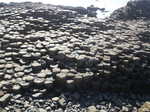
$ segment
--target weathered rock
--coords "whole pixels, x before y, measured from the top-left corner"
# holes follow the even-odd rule
[[[5,94],[4,91],[0,91],[0,97],[4,95]]]
[[[58,104],[59,103],[61,107],[65,107],[66,103],[65,99],[63,98],[62,98],[58,100]]]
[[[122,109],[123,112],[128,112],[129,111],[128,107],[123,106]]]
[[[9,94],[4,94],[4,95],[0,97],[0,104],[5,103],[10,99],[11,95]]]
[[[13,88],[11,88],[15,91],[19,91],[21,88],[21,86],[19,85],[13,85]]]
[[[134,13],[134,11],[140,19],[129,21],[135,17],[135,13],[130,19],[124,17],[127,21],[118,20],[118,21],[112,18],[104,20],[101,20],[94,17],[83,17],[91,12],[91,16],[95,16],[95,11],[98,9],[94,7],[89,7],[88,9],[49,5],[40,3],[18,3],[8,4],[0,8],[0,62],[0,90],[5,92],[1,96],[6,93],[15,94],[22,94],[22,98],[27,94],[35,99],[39,97],[41,98],[52,92],[72,91],[96,90],[119,91],[136,91],[149,92],[150,75],[149,77],[150,62],[149,31],[150,26],[148,18],[145,21],[142,17],[148,17],[148,13],[144,11],[145,14],[141,14],[136,10],[146,10],[139,6],[146,3],[139,4],[139,1],[135,2],[131,2],[126,6],[130,9],[125,10],[125,11]],[[77,95],[75,99],[79,100],[83,97]],[[56,109],[57,107],[55,102],[52,107]],[[133,9],[135,4],[137,4],[136,9]],[[126,17],[131,14],[127,13]],[[147,5],[145,9],[149,9]],[[124,7],[122,11],[124,11]]]
[[[67,80],[66,83],[66,85],[68,89],[72,89],[73,90],[75,86],[74,80]]]
[[[60,98],[58,97],[54,97],[53,96],[52,101],[56,102],[59,101]]]
[[[5,109],[1,108],[0,107],[0,112],[7,112]]]
[[[38,111],[41,112],[46,112],[48,111],[42,108],[39,108]]]
[[[149,15],[148,10],[150,10],[149,5],[150,5],[150,1],[148,0],[131,0],[133,1],[129,1],[126,6],[115,11],[113,13],[111,16],[112,18],[125,20],[132,19],[146,18],[149,19],[150,17],[150,13]]]
[[[36,93],[32,95],[32,97],[37,98],[41,97],[43,94],[44,93]]]
[[[53,87],[54,80],[51,76],[51,78],[46,78],[44,84],[45,85],[47,86],[45,87],[51,88],[49,87]]]
[[[56,80],[57,80],[61,83],[65,83],[66,79],[66,73],[60,73],[56,74]]]
[[[23,79],[25,81],[33,81],[34,79],[34,77],[32,76],[24,76]]]
[[[146,112],[150,111],[150,102],[145,102],[138,110],[138,112]]]
[[[37,62],[34,62],[34,64],[33,62],[31,66],[33,67],[33,71],[34,69],[35,71],[40,69],[41,68],[41,64]]]
[[[101,112],[108,112],[106,111],[102,109],[103,110],[98,111]]]
[[[20,81],[19,83],[22,87],[27,89],[30,85],[31,84],[25,81]]]
[[[98,112],[98,111],[95,106],[90,106],[87,108],[87,112]]]
[[[44,79],[42,78],[35,78],[33,82],[38,85],[43,85],[44,83]]]
[[[138,34],[137,35],[141,41],[148,42],[150,42],[150,37],[149,39],[150,35],[150,32],[148,31],[143,31],[145,32],[141,32]]]
[[[28,108],[24,111],[26,112],[31,111],[35,112],[33,111],[38,112],[38,108],[32,106]]]

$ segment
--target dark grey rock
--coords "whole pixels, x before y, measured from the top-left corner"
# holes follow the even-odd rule
[[[131,0],[133,1],[129,1],[126,6],[115,11],[113,13],[111,16],[112,18],[126,20],[145,18],[149,19],[150,17],[150,13],[149,15],[148,10],[150,10],[149,5],[150,5],[150,1],[148,0]]]

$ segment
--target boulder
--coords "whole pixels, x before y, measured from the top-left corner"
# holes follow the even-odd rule
[[[99,112],[99,110],[97,110],[95,106],[90,106],[87,108],[87,112]]]
[[[145,102],[138,110],[138,112],[149,112],[150,110],[150,102]]]
[[[133,1],[129,1],[126,6],[116,10],[116,12],[115,10],[111,16],[112,18],[124,20],[129,20],[144,18],[149,19],[150,17],[150,15],[148,11],[150,10],[149,4],[150,6],[150,1],[148,0],[131,0]]]
[[[0,104],[6,104],[4,103],[8,102],[9,98],[10,100],[11,94],[4,94],[4,95],[0,97]]]

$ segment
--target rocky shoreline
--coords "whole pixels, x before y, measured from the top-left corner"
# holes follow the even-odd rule
[[[102,20],[95,17],[86,17],[87,13],[87,10],[83,8],[70,8],[63,6],[58,6],[36,3],[24,2],[26,3],[19,3],[1,4],[0,7],[0,73],[0,105],[2,108],[0,111],[17,112],[78,112],[133,112],[137,112],[139,107],[146,101],[150,100],[148,95],[150,87],[150,42],[150,21],[139,17],[138,19],[130,20],[131,19],[125,21],[120,18],[119,20],[113,18],[118,17],[114,13],[109,19]],[[127,105],[130,105],[129,109]]]
[[[142,105],[148,100],[150,100],[150,99],[149,95],[136,94],[119,93],[101,92],[97,91],[93,92],[89,91],[73,92],[60,92],[62,93],[56,92],[52,93],[50,90],[48,93],[41,95],[39,90],[38,92],[31,95],[30,91],[27,92],[23,94],[14,94],[9,102],[5,108],[6,111],[3,112],[147,112],[145,111],[138,111],[141,106]]]

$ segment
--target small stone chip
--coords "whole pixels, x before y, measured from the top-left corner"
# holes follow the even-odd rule
[[[4,95],[4,92],[2,91],[0,91],[0,97]]]
[[[66,76],[66,74],[64,73],[60,73],[56,74],[57,79],[60,80],[65,80]]]
[[[43,73],[39,73],[38,75],[37,73],[37,77],[41,78],[45,78],[47,74]]]
[[[33,81],[34,79],[34,77],[32,76],[27,76],[23,77],[23,80],[28,81]]]
[[[40,67],[42,65],[40,63],[36,62],[32,63],[32,66],[35,67]]]
[[[54,97],[53,96],[52,101],[56,102],[59,101],[59,97]]]
[[[34,98],[37,98],[43,95],[43,93],[36,93],[32,95]]]
[[[21,86],[19,85],[14,85],[12,89],[15,91],[16,91],[20,90]]]
[[[60,98],[62,99],[59,99],[58,103],[63,107],[66,105],[66,102],[64,98]]]
[[[0,107],[0,112],[7,112],[7,111]]]
[[[148,101],[144,103],[138,110],[138,112],[149,112],[150,110],[150,101],[149,103]]]
[[[87,112],[99,112],[96,108],[95,106],[90,106],[87,108]]]
[[[40,78],[36,78],[35,80],[34,78],[34,83],[37,84],[43,84],[44,83],[44,79]]]
[[[42,108],[39,108],[38,111],[41,112],[46,112],[48,111]]]

